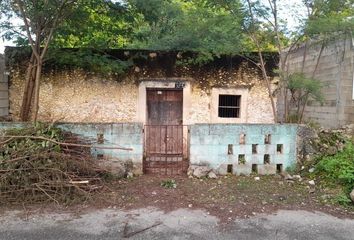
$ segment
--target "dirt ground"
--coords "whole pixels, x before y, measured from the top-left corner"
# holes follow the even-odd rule
[[[221,222],[225,223],[230,222],[238,218],[248,218],[260,213],[273,213],[279,210],[295,210],[318,211],[326,213],[342,218],[347,218],[354,219],[354,206],[345,208],[339,205],[330,203],[329,199],[328,191],[320,188],[319,186],[309,187],[308,180],[296,181],[284,181],[281,176],[261,176],[259,181],[255,180],[254,176],[247,177],[227,176],[216,179],[192,179],[185,177],[162,177],[147,175],[131,178],[133,179],[115,180],[109,183],[106,190],[96,194],[89,201],[67,207],[60,207],[50,204],[45,206],[41,205],[40,208],[61,211],[66,210],[81,213],[88,210],[106,208],[129,210],[150,207],[154,207],[163,211],[168,212],[174,211],[181,208],[196,209],[202,209],[211,215],[219,218]],[[161,186],[161,182],[167,179],[174,179],[178,186],[174,189],[168,189]],[[30,211],[40,206],[20,206]]]
[[[184,177],[173,178],[145,175],[128,180],[122,180],[113,182],[108,186],[110,190],[102,194],[95,196],[95,206],[128,209],[135,209],[149,206],[158,208],[167,212],[182,208],[203,209],[225,222],[231,221],[236,218],[246,218],[259,213],[271,213],[281,209],[292,210],[302,210],[319,211],[331,214],[339,217],[354,218],[354,208],[344,208],[338,205],[331,204],[327,199],[328,193],[318,187],[309,187],[308,180],[296,181],[285,181],[279,176],[262,176],[257,182],[253,176],[249,177],[224,176],[217,179],[192,179]],[[167,189],[161,186],[161,182],[168,179],[174,179],[178,186],[174,189]]]

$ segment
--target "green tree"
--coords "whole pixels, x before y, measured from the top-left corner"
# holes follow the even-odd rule
[[[0,3],[1,15],[3,21],[1,26],[6,31],[5,36],[9,38],[12,37],[16,37],[29,45],[31,49],[32,53],[27,70],[23,99],[21,110],[21,119],[25,121],[28,120],[33,98],[34,98],[34,107],[33,111],[34,115],[34,121],[37,120],[39,105],[39,100],[40,82],[42,70],[42,66],[54,34],[56,29],[60,24],[77,6],[78,1],[74,0],[63,0],[59,1],[53,0],[5,0]],[[23,20],[23,24],[19,29],[12,25],[9,19],[12,17],[17,17]]]
[[[350,32],[351,34],[354,27],[354,0],[303,0],[308,10],[308,16],[305,22],[304,29],[305,34],[311,37],[316,36],[328,37],[332,36],[341,32],[346,33]]]
[[[310,77],[306,77],[303,73],[294,73],[289,75],[288,80],[287,88],[291,93],[292,98],[297,104],[297,111],[295,116],[298,117],[297,122],[302,124],[304,112],[309,98],[311,98],[316,101],[322,103],[324,99],[322,89],[322,83],[315,79]]]
[[[58,28],[54,37],[52,45],[58,48],[84,48],[103,49],[122,48],[126,47],[131,40],[131,34],[133,30],[133,25],[135,20],[128,6],[122,2],[115,2],[104,0],[87,0],[82,2],[81,2],[79,7],[75,8],[69,18],[65,19]]]
[[[194,51],[200,54],[200,60],[205,61],[209,60],[214,56],[218,56],[221,54],[233,54],[238,53],[243,49],[244,37],[242,26],[243,16],[241,5],[239,1],[234,1],[231,9],[228,4],[218,1],[194,0],[191,1],[175,0],[168,1],[166,0],[155,0],[151,1],[135,0],[130,0],[129,3],[139,17],[136,23],[137,27],[134,33],[134,38],[129,47],[141,49],[166,50]]]

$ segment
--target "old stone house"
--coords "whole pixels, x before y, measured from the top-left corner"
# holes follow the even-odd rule
[[[271,106],[266,86],[257,67],[245,58],[223,56],[203,65],[190,66],[183,64],[183,56],[178,52],[162,52],[119,50],[111,50],[109,54],[122,60],[131,59],[132,66],[121,76],[93,73],[86,69],[75,69],[68,67],[58,68],[55,64],[47,63],[41,85],[39,117],[40,121],[51,121],[60,122],[59,127],[85,136],[98,138],[97,144],[124,146],[133,149],[129,151],[91,149],[94,155],[102,159],[109,159],[119,165],[123,161],[132,161],[136,172],[178,173],[185,172],[189,165],[207,165],[222,174],[229,172],[236,174],[249,174],[253,170],[261,174],[274,173],[295,163],[296,126],[274,124]],[[18,121],[24,82],[23,56],[15,58],[9,47],[6,53],[13,58],[6,66],[9,73],[9,114],[13,121]],[[276,54],[268,54],[267,61],[268,72],[272,75],[272,70],[278,61]]]
[[[322,92],[324,96],[323,103],[316,102],[312,98],[307,104],[304,114],[304,120],[311,122],[316,122],[325,127],[332,128],[337,128],[345,125],[354,123],[354,39],[350,36],[340,36],[334,39],[323,42],[314,40],[310,41],[291,50],[287,58],[285,69],[288,73],[303,72],[308,76],[312,76],[316,79],[320,81],[323,87]],[[279,120],[284,116],[284,96],[278,96],[278,108]],[[290,110],[297,108],[297,104],[291,103]],[[285,52],[282,57],[285,58],[286,54]]]

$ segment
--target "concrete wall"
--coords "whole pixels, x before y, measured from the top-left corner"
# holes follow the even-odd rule
[[[94,145],[107,147],[118,147],[116,146],[133,149],[130,151],[115,149],[98,149],[94,147],[91,150],[93,156],[103,160],[108,160],[108,165],[114,168],[115,164],[120,164],[129,161],[133,163],[135,171],[140,172],[142,171],[143,143],[143,125],[138,123],[105,123],[101,124],[89,123],[62,123],[56,125],[62,129],[77,134],[82,137],[96,142],[98,137],[102,134],[104,141],[103,143]],[[0,129],[16,128],[20,128],[25,125],[21,123],[3,122],[0,125]]]
[[[332,40],[324,45],[325,47],[319,61],[318,70],[314,72],[320,53],[322,44],[314,41],[305,44],[294,50],[289,54],[286,69],[291,73],[303,71],[307,76],[313,76],[320,81],[324,85],[323,92],[325,99],[323,105],[310,99],[304,113],[305,120],[318,122],[325,127],[335,128],[347,124],[354,123],[354,91],[353,87],[354,75],[354,52],[353,39],[350,37],[340,36],[336,39]],[[284,107],[283,96],[278,96],[278,112],[280,119],[283,117]],[[297,107],[293,103],[291,106],[293,110]]]
[[[242,174],[246,175],[252,173],[252,167],[257,169],[258,174],[275,174],[277,170],[277,164],[284,169],[293,166],[296,162],[296,145],[297,125],[276,125],[252,124],[248,125],[242,124],[198,124],[190,126],[190,163],[194,165],[207,165],[216,170],[221,174],[226,174],[228,170],[228,164],[232,169],[233,173],[238,175]],[[270,134],[270,143],[265,144],[265,136]],[[269,164],[264,163],[265,156],[269,158]],[[255,147],[256,152],[252,152]],[[241,135],[245,134],[244,139]],[[244,157],[244,161],[240,160]]]
[[[233,173],[238,175],[242,174],[246,175],[252,173],[252,168],[256,167],[258,173],[262,175],[271,174],[275,174],[277,170],[277,165],[281,164],[282,169],[293,166],[296,162],[296,145],[297,125],[253,124],[197,124],[190,126],[190,138],[189,155],[191,165],[207,165],[218,171],[221,174],[227,174],[228,165],[231,165]],[[119,146],[132,149],[132,151],[103,149],[92,148],[92,155],[104,161],[101,161],[112,168],[120,165],[125,162],[132,162],[135,173],[142,173],[144,136],[143,131],[143,125],[139,123],[106,123],[102,124],[90,123],[61,123],[56,125],[62,129],[79,135],[84,138],[96,141],[101,133],[105,142],[96,145],[106,147]],[[1,122],[0,129],[17,128],[23,127],[24,123],[19,123]],[[244,155],[245,163],[239,163],[240,155]],[[265,164],[264,161],[265,155],[269,155],[269,163]],[[265,136],[270,135],[270,142],[265,144]],[[241,138],[241,134],[245,134],[242,144],[240,142]],[[257,152],[252,152],[255,147]]]
[[[9,103],[8,84],[8,79],[6,74],[5,73],[5,60],[3,55],[1,53],[0,56],[0,118],[3,117],[7,117],[9,113]]]

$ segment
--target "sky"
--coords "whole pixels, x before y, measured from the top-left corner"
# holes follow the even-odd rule
[[[281,19],[285,19],[288,25],[288,28],[292,30],[296,29],[296,27],[298,27],[300,23],[297,19],[304,17],[306,10],[303,6],[302,4],[302,0],[280,0],[279,3],[279,16]],[[0,39],[0,53],[4,53],[5,46],[14,46],[15,44],[10,41],[7,41],[1,38]],[[18,19],[12,20],[17,23],[21,23],[21,19]],[[260,0],[267,4],[267,0]]]

